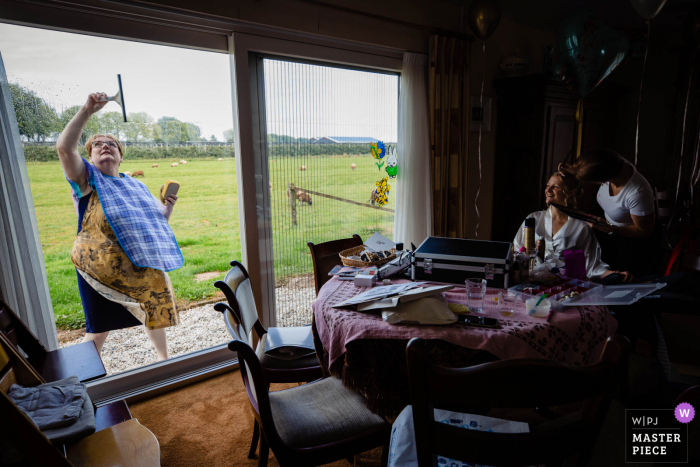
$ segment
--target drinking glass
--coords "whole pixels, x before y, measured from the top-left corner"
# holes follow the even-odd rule
[[[499,296],[498,308],[501,315],[505,317],[512,317],[515,313],[517,302],[517,297],[506,294],[503,294]]]
[[[465,281],[466,287],[467,303],[468,309],[472,312],[480,313],[483,312],[483,305],[486,292],[486,285],[487,281],[484,279],[468,279]]]

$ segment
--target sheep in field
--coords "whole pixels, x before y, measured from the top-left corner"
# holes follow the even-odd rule
[[[172,162],[171,167],[177,167],[178,165],[178,163],[173,163]]]
[[[223,159],[222,158],[218,158],[218,161],[223,161]]]
[[[132,175],[130,171],[126,171],[125,170],[124,175],[129,176],[131,176]]]
[[[187,161],[183,160],[182,161],[181,159],[180,164],[187,164]]]
[[[134,171],[132,176],[135,178],[136,177],[140,176],[145,177],[144,171],[142,170],[136,170],[138,171]]]
[[[153,163],[152,168],[158,168],[158,164],[154,164]]]
[[[351,164],[351,169],[354,171],[356,168],[356,164],[354,163]]]
[[[306,170],[306,166],[304,165],[303,165],[300,167],[300,171],[304,171]]]
[[[273,188],[273,185],[271,181],[270,180],[269,185],[270,192],[272,192]]]

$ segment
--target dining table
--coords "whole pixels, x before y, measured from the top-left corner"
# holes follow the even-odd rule
[[[425,325],[391,324],[383,320],[380,310],[359,312],[352,308],[337,308],[333,306],[367,290],[367,287],[356,287],[353,282],[334,277],[323,285],[313,303],[312,331],[314,343],[323,373],[341,378],[346,387],[361,392],[367,399],[367,408],[384,417],[395,417],[410,401],[406,353],[408,340],[418,337],[429,341],[428,351],[435,364],[451,368],[467,367],[504,359],[532,358],[545,359],[570,365],[583,366],[597,362],[600,357],[607,338],[615,333],[618,323],[605,306],[573,306],[554,311],[548,319],[527,315],[523,301],[516,300],[513,317],[501,316],[497,300],[499,289],[487,288],[483,310],[479,315],[497,319],[499,324],[497,328],[478,327],[458,322],[444,325]],[[463,285],[443,293],[448,303],[466,304],[466,291]],[[409,280],[392,280],[392,284],[398,284]],[[427,282],[423,286],[436,285]]]

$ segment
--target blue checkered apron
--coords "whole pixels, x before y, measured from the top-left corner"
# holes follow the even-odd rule
[[[171,228],[154,201],[153,195],[143,183],[131,177],[115,177],[106,175],[83,159],[88,171],[88,182],[97,193],[105,215],[121,246],[131,262],[137,267],[146,267],[167,272],[180,268],[184,265],[184,259]]]

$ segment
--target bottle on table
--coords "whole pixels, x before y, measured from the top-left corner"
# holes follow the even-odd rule
[[[525,252],[528,258],[528,268],[527,266],[528,273],[533,270],[536,255],[535,236],[535,232],[536,220],[533,218],[526,218],[524,225],[524,242]]]
[[[536,256],[543,262],[544,262],[545,256],[545,241],[542,237],[537,241],[536,252]]]

